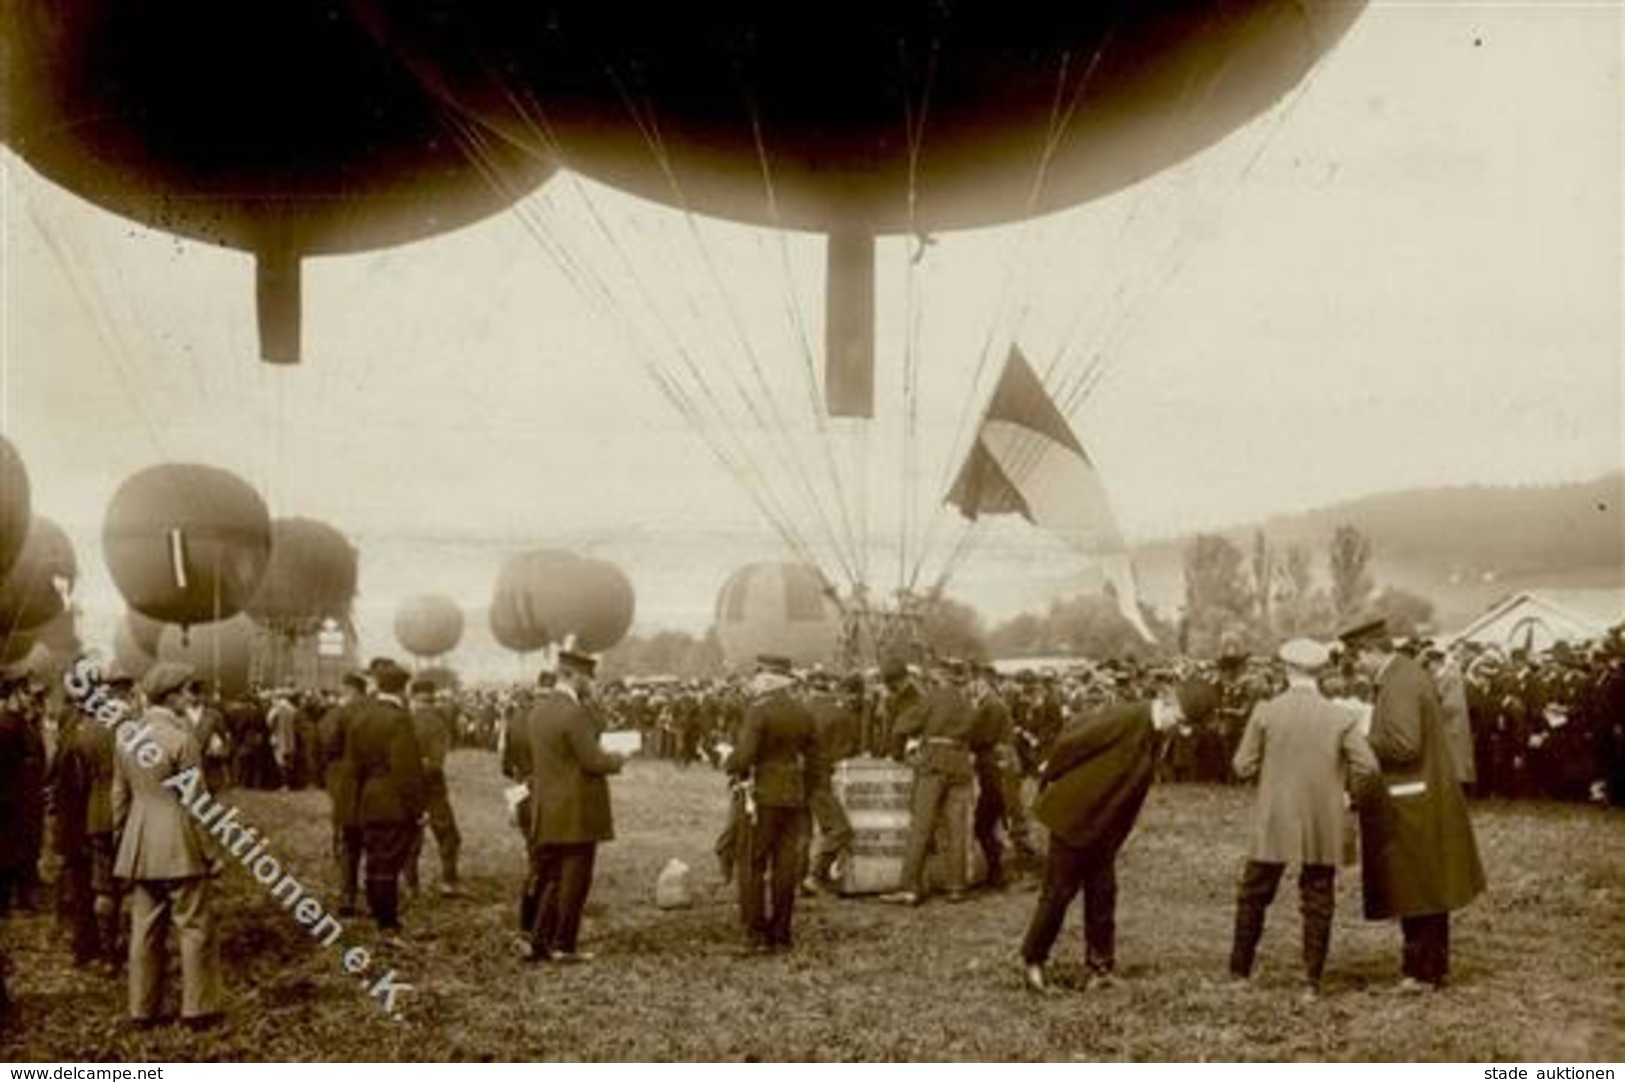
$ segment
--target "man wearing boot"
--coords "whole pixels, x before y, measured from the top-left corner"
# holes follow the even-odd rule
[[[368,669],[378,693],[360,704],[350,722],[345,761],[354,786],[354,820],[362,833],[363,875],[369,911],[386,940],[399,935],[399,878],[426,805],[421,753],[402,696],[410,675],[395,662],[383,658]]]
[[[319,724],[319,743],[323,765],[323,784],[330,802],[332,827],[331,849],[340,881],[340,916],[356,915],[362,845],[362,829],[356,817],[355,783],[347,753],[351,729],[366,700],[368,687],[366,678],[359,673],[348,673],[342,679],[340,702],[323,716]]]
[[[846,811],[834,793],[831,777],[836,765],[858,753],[859,722],[837,691],[833,677],[821,675],[811,681],[813,691],[805,704],[813,720],[820,751],[820,763],[824,770],[808,797],[808,804],[818,831],[818,841],[806,887],[819,891],[834,891],[833,868],[848,857],[854,836]]]
[[[1329,946],[1335,900],[1336,866],[1353,862],[1351,822],[1344,797],[1345,785],[1358,796],[1380,769],[1360,729],[1360,715],[1321,696],[1314,675],[1329,662],[1329,650],[1315,641],[1299,638],[1283,644],[1278,655],[1287,667],[1289,689],[1253,709],[1232,764],[1240,781],[1258,780],[1256,810],[1247,860],[1238,889],[1230,972],[1237,982],[1250,979],[1267,912],[1288,863],[1300,865],[1299,883],[1305,975],[1304,1002],[1317,1000]]]

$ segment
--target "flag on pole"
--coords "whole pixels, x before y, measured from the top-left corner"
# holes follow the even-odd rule
[[[1075,550],[1095,560],[1122,615],[1147,642],[1155,642],[1141,615],[1133,567],[1097,470],[1019,347],[1013,346],[967,458],[945,500],[973,521],[982,515],[1019,514],[1037,526],[1055,534]]]

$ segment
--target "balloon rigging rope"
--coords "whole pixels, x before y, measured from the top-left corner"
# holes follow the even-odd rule
[[[1196,230],[1193,215],[1187,214],[1179,221],[1174,237],[1157,263],[1163,273],[1139,284],[1138,293],[1125,303],[1098,309],[1097,327],[1087,340],[1094,348],[1069,346],[1071,339],[1064,339],[1046,378],[1059,370],[1063,375],[1055,391],[1057,405],[1063,416],[1072,417],[1097,391],[1104,379],[1119,370],[1113,362],[1120,354],[1125,343],[1139,330],[1156,300],[1185,267],[1193,253]],[[1323,61],[1317,59],[1269,123],[1243,166],[1224,188],[1216,203],[1221,207],[1233,201],[1243,182],[1251,176],[1311,88],[1321,70]],[[1018,454],[1011,474],[1019,488],[1041,457],[1041,446],[1035,445]],[[1126,237],[1150,194],[1144,187],[1116,234],[1117,241]],[[1227,65],[1220,64],[1207,81],[1201,101],[1206,104],[1222,80]],[[1181,113],[1188,117],[1194,110],[1190,96],[1196,80],[1189,79],[1181,93]],[[950,565],[955,567],[974,551],[975,544],[966,547]],[[1117,293],[1119,299],[1134,291],[1131,282],[1121,283]],[[1073,324],[1076,333],[1089,306],[1080,306],[1080,319]],[[1077,358],[1070,362],[1065,360],[1069,351]]]
[[[975,439],[975,433],[966,438],[967,423],[978,414],[976,404],[998,342],[1012,342],[1031,309],[1030,297],[1016,304],[1017,266],[1021,268],[1023,293],[1031,293],[1027,287],[1035,270],[1032,255],[1037,229],[1031,218],[1041,198],[1051,160],[1112,38],[1109,33],[1098,45],[1069,99],[1066,92],[1071,70],[1071,51],[1063,52],[1057,71],[1055,90],[1044,147],[1034,167],[1034,176],[1027,195],[1026,213],[1012,243],[1011,257],[1006,261],[998,302],[982,343],[972,380],[960,407],[937,489],[946,493],[958,461],[965,456],[962,449]],[[916,556],[909,587],[917,584],[946,514],[944,506],[937,502]],[[1003,329],[1004,323],[1013,322],[1006,334]],[[1007,314],[1014,308],[1013,319]]]
[[[797,557],[813,563],[809,548],[758,469],[742,440],[728,426],[718,427],[706,423],[703,404],[695,399],[676,374],[661,366],[660,356],[637,329],[637,322],[599,271],[577,257],[569,243],[550,229],[546,221],[523,199],[511,204],[524,228],[589,302],[599,308],[621,330],[633,352],[662,393],[699,435],[714,458],[732,475]],[[634,264],[605,222],[575,173],[564,173],[586,210],[588,218],[647,300],[648,290]],[[679,361],[711,409],[721,416],[725,412],[695,359],[657,306],[648,303]],[[454,123],[472,158],[485,172],[488,180],[500,189],[510,188],[494,159],[485,148],[484,134],[465,123]],[[535,134],[557,155],[558,144],[539,108],[529,109],[504,82],[515,107]],[[722,436],[733,435],[742,447],[732,450]]]
[[[698,225],[695,214],[672,163],[651,102],[644,100],[642,111],[617,73],[609,71],[628,111],[641,132],[662,173],[683,216],[687,232],[701,260],[714,295],[721,302],[738,352],[747,362],[761,399],[743,395],[752,418],[760,427],[779,436],[784,449],[776,459],[802,491],[814,512],[815,523],[821,527],[843,573],[856,584],[859,572],[837,535],[833,516],[821,498],[804,461],[797,452],[787,424],[766,376],[759,356],[744,328],[735,300],[723,282],[711,249]],[[850,542],[850,519],[846,520]],[[766,417],[760,403],[766,402]]]
[[[913,531],[917,529],[917,506],[919,482],[919,455],[918,430],[920,370],[920,342],[923,313],[919,266],[927,251],[927,242],[918,226],[919,161],[940,59],[941,38],[933,37],[918,109],[908,91],[906,48],[900,45],[900,64],[904,69],[904,102],[908,160],[908,233],[921,247],[907,262],[905,290],[905,330],[903,368],[903,395],[905,412],[899,510],[898,575],[897,588],[900,594],[911,588],[907,570]]]
[[[859,573],[867,574],[861,562],[866,549],[867,530],[854,535],[849,498],[838,467],[828,421],[819,398],[815,356],[793,277],[787,233],[782,224],[776,188],[762,128],[758,103],[747,87],[741,87],[742,93],[749,115],[752,134],[779,254],[779,263],[784,282],[785,305],[802,362],[809,411],[814,420],[824,463],[841,517],[841,524],[848,549],[859,562]]]

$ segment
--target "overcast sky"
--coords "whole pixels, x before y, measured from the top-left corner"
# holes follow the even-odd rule
[[[561,541],[622,560],[640,592],[640,626],[703,627],[722,574],[741,559],[782,557],[785,548],[742,488],[655,386],[626,332],[720,357],[734,349],[729,311],[736,311],[792,436],[747,432],[728,448],[771,480],[759,485],[818,547],[839,503],[879,588],[896,585],[898,507],[907,501],[924,524],[998,365],[981,347],[1017,341],[1063,388],[1097,347],[1107,359],[1104,379],[1070,413],[1132,539],[1168,535],[1389,489],[1453,482],[1518,483],[1584,479],[1621,466],[1621,5],[1540,0],[1523,4],[1375,3],[1299,93],[1210,152],[1137,188],[1039,222],[937,239],[911,273],[907,246],[886,241],[880,257],[881,417],[819,436],[810,416],[794,312],[821,343],[822,240],[719,225],[701,230],[729,297],[714,295],[680,216],[566,177],[526,206],[458,233],[386,252],[306,263],[305,364],[288,370],[258,363],[249,257],[146,231],[75,200],[0,151],[4,171],[3,422],[29,466],[37,509],[67,526],[87,567],[81,596],[96,628],[117,609],[96,545],[102,508],[125,475],[159,460],[202,460],[235,469],[267,495],[273,514],[323,517],[358,539],[369,634],[387,635],[387,613],[404,593],[435,587],[480,605],[504,550]],[[962,569],[966,595],[995,613],[1040,600],[1065,553],[1019,524],[998,527]],[[903,470],[902,356],[911,322],[919,329],[918,469]],[[623,288],[614,304],[592,303],[582,280],[616,286],[623,251],[656,283],[648,297]],[[614,248],[580,225],[588,203],[616,228]],[[929,534],[939,564],[959,535],[947,519]],[[709,377],[729,402],[728,361]],[[548,253],[558,244],[576,264],[566,275]],[[654,312],[671,313],[679,331],[662,337]]]

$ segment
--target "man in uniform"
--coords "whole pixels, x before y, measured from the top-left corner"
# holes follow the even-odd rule
[[[973,795],[974,761],[970,745],[976,722],[976,711],[957,683],[969,672],[962,661],[939,662],[937,683],[921,695],[918,704],[898,717],[892,729],[893,742],[918,739],[911,816],[899,890],[882,896],[882,900],[910,905],[920,904],[925,895],[925,862],[935,834],[942,827],[944,876],[950,901],[963,898],[967,884],[965,821]]]
[[[1301,637],[1283,644],[1278,655],[1287,668],[1288,689],[1254,708],[1232,764],[1241,781],[1259,780],[1251,843],[1238,891],[1230,970],[1233,979],[1249,980],[1266,917],[1287,863],[1298,865],[1306,1001],[1317,1000],[1331,937],[1337,865],[1353,861],[1353,835],[1345,801],[1345,787],[1358,796],[1380,769],[1360,730],[1360,714],[1323,697],[1316,686],[1315,675],[1326,666],[1330,655],[1322,644]]]
[[[1413,993],[1442,987],[1449,970],[1449,912],[1466,905],[1484,890],[1485,880],[1468,814],[1444,731],[1441,708],[1431,682],[1416,662],[1396,652],[1382,619],[1358,622],[1339,636],[1377,687],[1368,740],[1381,767],[1380,784],[1361,806],[1362,876],[1366,918],[1374,920],[1400,919],[1404,943],[1400,992]]]
[[[825,771],[815,780],[808,797],[810,810],[818,829],[818,845],[806,885],[813,890],[833,890],[832,871],[836,863],[848,857],[854,834],[844,808],[834,793],[830,776],[838,763],[857,754],[859,749],[859,720],[837,691],[833,678],[820,675],[806,704],[813,721],[820,750],[820,763]]]
[[[356,671],[342,677],[339,703],[327,712],[319,722],[319,742],[323,766],[323,784],[329,799],[332,829],[331,852],[338,870],[340,885],[339,916],[352,916],[356,914],[363,841],[362,831],[357,817],[355,781],[347,753],[351,727],[366,701],[368,686],[366,677]]]
[[[426,803],[421,751],[403,697],[410,674],[390,659],[376,659],[368,669],[376,688],[376,696],[359,702],[349,719],[344,766],[354,787],[352,820],[361,829],[363,864],[362,872],[369,911],[386,939],[394,939],[399,933],[399,879]]]
[[[1091,985],[1109,982],[1115,963],[1116,856],[1136,821],[1152,781],[1159,749],[1158,735],[1184,722],[1198,727],[1217,708],[1218,694],[1210,684],[1191,679],[1153,700],[1114,704],[1087,715],[1064,728],[1040,774],[1044,787],[1034,804],[1034,815],[1049,830],[1049,850],[1043,886],[1022,947],[1025,981],[1030,991],[1047,992],[1044,969],[1073,897],[1083,891],[1086,955]]]
[[[591,885],[597,845],[614,838],[612,811],[607,776],[621,771],[624,759],[599,747],[600,726],[591,712],[591,683],[597,659],[571,650],[559,652],[557,685],[541,694],[525,722],[526,744],[532,765],[530,843],[536,902],[529,957],[531,961],[586,962],[593,956],[578,949],[580,923]]]
[[[787,951],[792,947],[792,921],[797,888],[804,871],[810,826],[808,796],[828,779],[811,713],[789,693],[794,684],[788,658],[760,657],[760,669],[748,687],[749,700],[736,742],[724,768],[742,794],[743,812],[735,824],[736,874],[747,953]]]
[[[435,838],[442,870],[438,889],[441,897],[462,897],[458,876],[459,832],[451,804],[443,765],[455,738],[451,714],[434,702],[435,685],[430,681],[418,679],[410,685],[410,707],[415,733],[424,761],[428,825]],[[422,849],[423,831],[418,830],[406,865],[407,882],[415,888],[418,877],[418,860]]]

